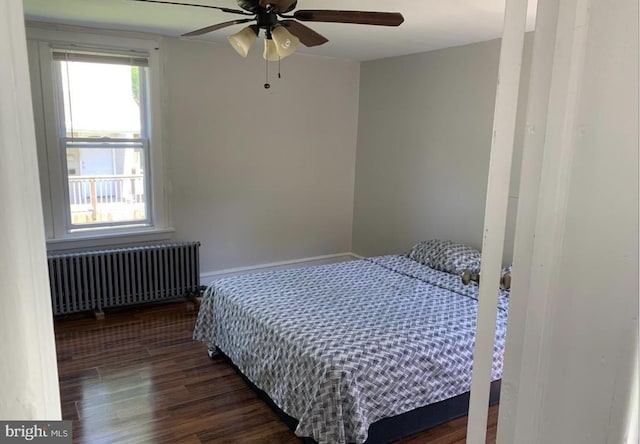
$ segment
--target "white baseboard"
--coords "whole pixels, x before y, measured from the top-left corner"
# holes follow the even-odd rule
[[[316,265],[328,264],[357,259],[362,259],[362,256],[349,252],[347,253],[342,253],[284,261],[262,264],[251,266],[226,269],[222,270],[206,272],[200,274],[200,279],[201,285],[207,285],[211,282],[217,279],[256,272],[261,271],[269,271],[281,269],[297,268]]]

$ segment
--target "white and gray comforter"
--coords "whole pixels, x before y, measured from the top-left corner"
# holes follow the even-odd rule
[[[282,410],[300,421],[296,431],[297,436],[311,436],[320,443],[361,443],[366,440],[369,425],[376,421],[461,394],[470,390],[478,291],[477,285],[463,286],[458,276],[431,269],[404,256],[391,255],[316,267],[267,272],[218,280],[207,290],[200,309],[193,337],[223,351],[255,385],[265,391]],[[508,293],[500,292],[492,375],[493,380],[501,378],[507,318]]]

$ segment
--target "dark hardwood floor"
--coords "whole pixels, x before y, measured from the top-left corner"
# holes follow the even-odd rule
[[[103,321],[87,318],[57,320],[55,325],[63,419],[73,420],[74,443],[110,443],[297,443],[301,442],[267,405],[255,394],[222,358],[209,359],[204,345],[191,339],[196,313],[191,303],[179,303],[107,314]],[[399,442],[406,444],[429,443],[438,444],[464,443],[466,432],[466,418],[461,418]],[[487,443],[495,443],[497,405],[490,409]]]

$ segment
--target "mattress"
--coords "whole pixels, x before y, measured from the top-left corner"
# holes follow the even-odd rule
[[[315,267],[274,271],[218,280],[208,288],[203,299],[194,331],[194,338],[223,351],[254,385],[266,392],[280,409],[299,421],[295,431],[298,436],[311,437],[319,443],[362,443],[367,440],[369,426],[376,421],[462,394],[470,390],[478,295],[477,285],[464,286],[458,276],[431,269],[404,256],[390,255]],[[507,319],[508,293],[500,291],[491,380],[501,379]]]

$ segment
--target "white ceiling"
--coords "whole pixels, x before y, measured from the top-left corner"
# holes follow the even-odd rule
[[[297,9],[327,9],[401,12],[406,20],[399,28],[346,24],[320,23],[304,23],[329,39],[327,44],[312,48],[301,47],[298,51],[302,53],[364,61],[427,51],[493,39],[501,35],[506,0],[299,0]],[[210,9],[191,7],[143,3],[129,0],[24,0],[25,16],[29,20],[112,29],[145,32],[176,37],[184,33],[209,25],[243,17]],[[226,43],[226,37],[241,29],[244,24],[231,27],[191,39]],[[198,3],[238,9],[235,0],[174,0],[186,3]],[[527,28],[533,30],[537,0],[530,0]]]

